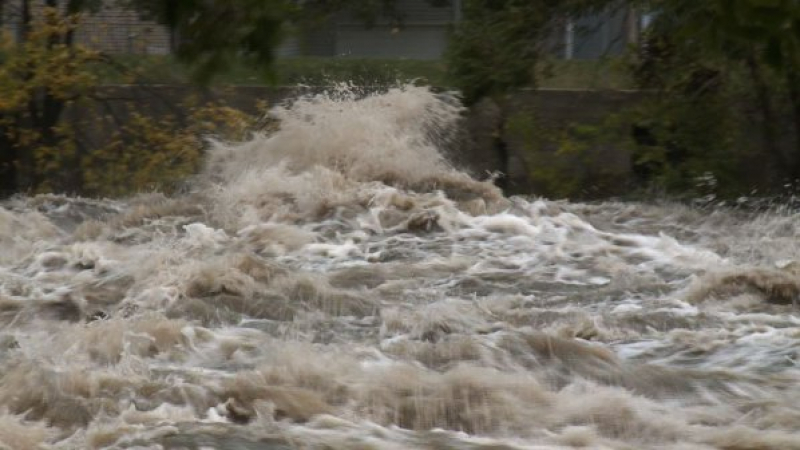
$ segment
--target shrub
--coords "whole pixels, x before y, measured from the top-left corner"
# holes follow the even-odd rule
[[[181,110],[186,111],[184,117],[178,117],[175,113],[159,115],[133,110],[122,124],[111,124],[115,129],[109,141],[98,148],[91,149],[82,156],[79,169],[82,177],[82,193],[90,195],[116,197],[149,190],[170,192],[180,187],[181,183],[200,169],[203,158],[204,139],[211,137],[222,139],[241,139],[253,123],[252,117],[240,111],[217,102],[195,104],[191,101],[182,105]]]

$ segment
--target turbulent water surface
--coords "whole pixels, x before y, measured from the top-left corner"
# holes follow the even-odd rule
[[[435,146],[459,115],[459,106],[422,88],[408,87],[362,98],[342,93],[309,97],[273,112],[281,121],[280,131],[239,144],[214,144],[205,172],[180,196],[143,195],[120,202],[49,196],[15,198],[0,206],[0,448],[14,450],[104,448],[175,449],[645,449],[800,449],[800,284],[800,217],[790,212],[751,213],[623,203],[584,204],[503,197],[497,189],[452,168]]]

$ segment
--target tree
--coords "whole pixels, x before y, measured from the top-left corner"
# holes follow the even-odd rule
[[[691,186],[695,177],[726,175],[730,187],[741,182],[741,173],[734,173],[734,165],[752,156],[753,141],[744,129],[752,110],[756,110],[762,160],[772,161],[774,174],[800,179],[800,3],[794,0],[464,0],[464,20],[455,27],[447,54],[448,70],[469,105],[488,98],[500,103],[511,92],[522,87],[536,87],[543,63],[555,49],[553,40],[568,21],[601,11],[619,8],[653,12],[654,20],[633,50],[637,56],[631,70],[638,87],[653,94],[646,107],[628,114],[628,119],[636,122],[635,132],[640,141],[650,143],[639,147],[634,164],[649,178],[672,179],[674,187],[681,190]],[[792,154],[786,150],[785,117],[792,117],[797,148]],[[498,151],[502,151],[507,118],[499,117],[497,129]]]
[[[20,1],[17,18],[21,29],[16,39],[5,35],[0,42],[0,149],[0,194],[12,194],[16,192],[52,190],[113,195],[151,187],[156,183],[169,189],[179,175],[187,175],[197,168],[201,159],[202,133],[238,133],[245,120],[242,113],[212,102],[194,102],[178,105],[171,113],[156,118],[144,116],[128,104],[114,112],[106,99],[97,93],[98,78],[91,66],[111,63],[110,59],[75,42],[74,36],[82,13],[91,13],[102,2],[73,0],[62,2],[47,0],[44,5],[29,1]],[[64,112],[74,105],[93,116],[81,122],[74,117],[68,122],[63,119]],[[95,142],[86,132],[98,127],[113,131],[108,142]],[[113,181],[122,170],[127,174],[125,182]]]
[[[12,5],[0,2],[1,6],[14,6],[19,25],[16,39],[5,35],[0,42],[0,162],[0,195],[52,186],[66,187],[75,191],[91,185],[94,192],[104,192],[94,180],[87,184],[78,168],[86,160],[109,162],[105,156],[88,155],[84,143],[61,119],[68,105],[87,100],[103,102],[94,96],[94,88],[98,81],[90,65],[112,63],[112,58],[89,50],[75,42],[75,32],[82,14],[94,13],[104,4],[104,0],[19,0]],[[382,15],[400,21],[394,0],[310,0],[303,2],[288,0],[238,0],[234,2],[222,0],[115,0],[165,24],[173,30],[174,46],[180,59],[193,67],[198,81],[205,82],[235,59],[244,61],[262,69],[267,80],[273,63],[275,49],[292,27],[311,27],[342,9],[350,9],[368,25]],[[155,128],[149,124],[139,128],[158,131],[152,135],[163,136],[169,130]],[[0,24],[8,18],[3,15],[9,8],[1,8]],[[123,124],[118,124],[122,135],[130,136]],[[73,171],[55,170],[63,167],[73,167]],[[138,123],[143,124],[144,117],[138,116]],[[123,152],[116,142],[117,153]],[[196,115],[193,109],[186,116]],[[186,137],[182,142],[194,142]]]
[[[235,2],[220,0],[203,1],[195,0],[132,0],[127,3],[144,15],[168,26],[173,32],[173,47],[180,59],[194,66],[198,81],[207,82],[213,74],[238,59],[263,69],[265,77],[269,77],[275,55],[274,51],[286,32],[286,20],[297,6],[286,0],[239,0]]]
[[[74,46],[74,34],[78,11],[91,9],[99,4],[95,1],[70,0],[62,5],[56,0],[46,0],[42,9],[34,10],[33,3],[28,0],[22,0],[19,5],[19,19],[20,25],[19,42],[15,42],[7,35],[2,40],[3,63],[0,67],[0,192],[12,192],[35,185],[41,181],[32,167],[42,161],[36,161],[37,150],[58,149],[63,130],[58,125],[66,103],[77,99],[94,80],[90,73],[82,69],[83,65],[96,58],[96,54],[81,47]],[[75,156],[64,152],[59,157],[70,157]]]
[[[566,24],[568,20],[598,12],[618,2],[611,0],[464,0],[463,19],[453,30],[446,56],[451,79],[462,92],[467,103],[473,103],[484,97],[499,96],[521,87],[535,87],[537,83],[537,74],[547,56],[554,51],[553,38]]]
[[[247,64],[262,69],[265,79],[271,80],[276,49],[282,40],[295,29],[304,30],[313,29],[339,12],[348,11],[369,27],[382,17],[399,24],[403,18],[396,6],[398,0],[309,0],[301,2],[290,0],[240,0],[233,2],[226,0],[125,0],[125,4],[139,11],[144,16],[167,26],[172,30],[173,48],[180,60],[194,68],[195,79],[201,83],[206,83],[218,72],[236,61],[243,61]],[[425,0],[432,4],[442,0]]]
[[[800,42],[800,4],[795,0],[710,0],[701,2],[689,0],[658,0],[642,3],[656,13],[654,22],[647,31],[633,70],[641,87],[656,90],[662,111],[674,110],[682,104],[695,106],[694,111],[707,107],[718,99],[722,99],[715,111],[705,110],[706,119],[710,113],[718,126],[729,118],[743,117],[742,100],[752,96],[757,107],[763,146],[774,173],[796,179],[800,178]],[[781,146],[782,110],[787,104],[791,107],[796,148],[793,155],[788,155]],[[701,117],[692,117],[689,109],[674,118],[672,137],[662,135],[662,141],[675,138],[675,133],[693,127]],[[718,141],[729,139],[740,130],[718,129]],[[695,150],[684,148],[684,152],[701,152],[711,144],[698,142]],[[699,129],[697,135],[702,141],[711,136],[710,129]],[[736,138],[725,145],[732,153]],[[690,145],[684,137],[682,146]]]
[[[465,104],[480,109],[482,114],[491,117],[493,132],[493,150],[503,173],[494,181],[505,190],[511,189],[510,180],[506,179],[510,157],[506,142],[507,124],[512,121],[505,113],[503,97],[516,89],[536,87],[543,63],[554,50],[553,37],[563,30],[569,20],[600,11],[616,2],[612,0],[464,0],[463,20],[453,29],[445,56],[450,79],[462,93]]]

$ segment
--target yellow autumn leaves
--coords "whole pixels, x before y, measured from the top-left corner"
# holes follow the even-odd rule
[[[213,101],[204,101],[191,97],[175,100],[159,99],[171,103],[168,109],[151,108],[153,101],[109,99],[105,95],[97,75],[97,66],[107,63],[108,57],[77,43],[76,34],[80,16],[66,15],[50,7],[37,12],[17,39],[7,33],[0,38],[0,134],[0,152],[10,152],[14,159],[17,189],[31,193],[57,191],[99,196],[122,196],[146,190],[170,191],[200,167],[205,138],[213,136],[225,139],[241,138],[251,122],[245,113]]]

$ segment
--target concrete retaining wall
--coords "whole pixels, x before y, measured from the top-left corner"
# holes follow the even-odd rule
[[[568,176],[581,185],[577,195],[586,198],[623,194],[631,172],[629,152],[619,146],[597,145],[576,155],[555,154],[559,149],[541,137],[543,133],[554,133],[576,124],[598,124],[610,114],[636,102],[642,97],[635,92],[615,92],[548,90],[522,90],[501,104],[485,102],[475,106],[465,117],[460,138],[448,144],[446,151],[455,164],[481,178],[495,172],[507,174],[498,181],[510,193],[537,193],[549,196],[562,196],[566,193],[554,191],[548,176]],[[325,88],[311,88],[243,86],[211,91],[181,86],[107,86],[98,89],[95,96],[103,101],[74,106],[66,112],[65,119],[82,123],[84,128],[99,114],[115,116],[122,120],[133,111],[152,116],[181,114],[181,107],[188,99],[224,101],[228,105],[252,114],[263,114],[260,104],[274,105],[302,94],[321,91]],[[97,121],[95,126],[88,127],[87,139],[97,146],[108,140],[115,130],[109,128],[109,122]]]

